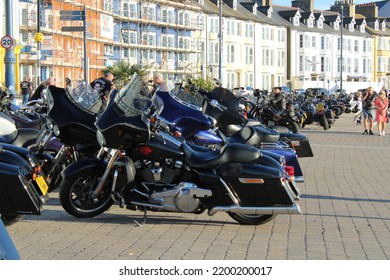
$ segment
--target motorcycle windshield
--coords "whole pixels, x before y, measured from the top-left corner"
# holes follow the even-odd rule
[[[143,112],[149,108],[152,104],[149,91],[146,84],[138,74],[134,74],[131,80],[115,95],[114,99],[113,104],[116,104],[120,111],[127,117],[142,116]]]
[[[68,90],[65,91],[68,97],[75,105],[80,107],[83,109],[88,111],[93,114],[97,114],[99,112],[102,105],[102,101],[98,93],[90,88],[83,90],[83,88],[79,88],[72,91],[68,91]]]

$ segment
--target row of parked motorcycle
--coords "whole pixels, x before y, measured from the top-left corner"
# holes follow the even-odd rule
[[[247,110],[249,101],[238,98],[230,91],[220,86],[210,91],[195,89],[189,80],[186,85],[178,84],[169,92],[156,91],[152,96],[141,76],[134,74],[131,80],[120,90],[112,90],[106,106],[99,95],[89,90],[76,95],[63,88],[50,86],[41,99],[31,102],[25,106],[18,107],[10,100],[2,100],[0,120],[0,213],[5,224],[14,221],[21,215],[40,215],[50,193],[55,190],[59,192],[60,203],[65,211],[78,218],[89,218],[104,213],[114,204],[132,210],[143,211],[145,222],[148,211],[178,212],[200,214],[207,210],[209,216],[223,211],[240,224],[256,225],[268,222],[280,214],[301,214],[298,203],[300,196],[299,183],[305,180],[298,158],[313,156],[308,137],[286,127],[263,123],[261,93],[257,97],[257,102],[251,102],[251,110]]]

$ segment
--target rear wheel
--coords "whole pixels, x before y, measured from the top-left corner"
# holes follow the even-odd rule
[[[276,217],[276,215],[257,215],[253,214],[253,215],[248,214],[244,214],[232,213],[228,212],[228,215],[233,219],[239,223],[245,225],[257,225],[264,224],[270,221]]]
[[[94,217],[106,211],[112,206],[113,202],[111,195],[110,188],[104,188],[102,192],[95,198],[92,198],[92,194],[99,181],[100,176],[105,172],[95,166],[82,171],[78,171],[72,174],[67,178],[64,179],[60,191],[59,196],[61,204],[65,211],[74,216],[80,218]]]

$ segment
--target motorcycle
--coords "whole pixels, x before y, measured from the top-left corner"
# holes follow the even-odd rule
[[[151,99],[146,85],[138,75],[134,74],[131,81],[118,92],[112,93],[107,107],[96,121],[97,138],[101,147],[98,157],[82,159],[70,165],[63,171],[63,182],[59,194],[61,205],[68,213],[76,217],[93,217],[107,211],[116,201],[120,207],[144,211],[146,219],[146,211],[161,211],[199,214],[207,210],[209,215],[224,211],[239,223],[252,225],[266,223],[279,214],[300,214],[300,208],[296,202],[299,198],[299,190],[294,180],[289,180],[286,172],[278,161],[261,153],[259,149],[251,146],[237,143],[228,143],[220,149],[213,150],[205,147],[196,146],[183,142],[160,130],[156,117],[163,108],[163,103],[156,95]]]
[[[233,143],[243,143],[255,146],[259,148],[271,157],[273,152],[277,156],[284,156],[287,166],[293,167],[293,173],[296,182],[304,182],[303,172],[300,167],[296,153],[285,143],[279,141],[279,135],[276,131],[263,127],[257,121],[257,126],[249,126],[242,127],[228,138],[220,129],[220,122],[223,128],[229,124],[236,123],[238,118],[240,124],[242,120],[241,113],[236,114],[237,110],[231,106],[228,108],[220,104],[214,99],[210,99],[195,92],[190,93],[185,93],[183,89],[179,88],[173,91],[167,92],[156,91],[156,95],[164,102],[164,110],[159,114],[159,118],[169,126],[165,131],[172,131],[174,135],[180,136],[188,142],[203,146],[217,148],[228,142]],[[217,108],[218,114],[214,114],[208,107]],[[207,115],[202,112],[207,111]]]
[[[46,122],[40,132],[34,145],[29,147],[35,151],[43,164],[43,168],[49,176],[50,183],[49,192],[51,192],[60,186],[62,178],[61,173],[69,164],[82,158],[92,156],[98,151],[100,147],[96,139],[96,128],[94,124],[101,105],[101,101],[99,96],[90,92],[85,92],[74,99],[71,93],[64,89],[53,86],[49,86],[46,93],[47,103],[47,113]],[[50,153],[51,142],[54,138],[59,145],[58,150],[54,153]],[[83,96],[88,96],[88,98],[83,98]]]

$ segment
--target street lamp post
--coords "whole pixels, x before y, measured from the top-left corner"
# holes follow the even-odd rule
[[[219,0],[219,81],[222,82],[222,68],[223,50],[223,45],[222,47],[223,42],[222,17],[222,8],[223,0]]]
[[[342,4],[341,9],[341,19],[340,36],[340,72],[340,94],[342,93],[343,89],[343,18],[344,8]]]
[[[37,44],[37,74],[36,72],[37,82],[36,80],[37,85],[39,85],[41,81],[41,43],[42,43],[44,39],[44,35],[40,32],[41,22],[41,5],[40,0],[37,0],[37,33],[35,33],[34,38]]]

